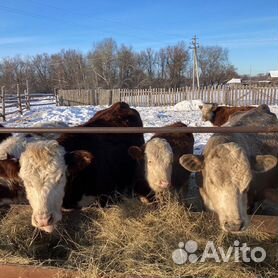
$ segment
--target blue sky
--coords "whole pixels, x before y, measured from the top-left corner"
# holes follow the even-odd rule
[[[45,52],[53,53],[63,49],[73,48],[85,52],[91,49],[94,43],[108,37],[114,38],[118,44],[124,43],[131,46],[136,50],[141,50],[150,47],[156,49],[183,40],[189,44],[193,35],[196,34],[199,39],[199,43],[205,45],[218,45],[229,49],[230,62],[238,69],[239,73],[249,74],[251,69],[252,74],[263,73],[278,68],[278,0],[236,0],[230,1],[190,0],[142,0],[138,1],[126,0],[108,1],[82,0],[48,0],[11,0],[7,1],[0,1],[0,58],[18,54],[24,56]]]

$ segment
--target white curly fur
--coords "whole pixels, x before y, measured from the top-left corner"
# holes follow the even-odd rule
[[[27,196],[27,198],[33,210],[32,219],[32,225],[46,231],[50,232],[53,230],[55,223],[62,219],[61,210],[64,194],[64,190],[66,182],[66,166],[64,158],[65,152],[64,148],[58,144],[58,142],[54,140],[48,141],[40,141],[28,144],[25,151],[22,154],[20,158],[20,170],[19,175],[23,181]],[[52,216],[52,223],[49,225],[45,225],[40,219]]]

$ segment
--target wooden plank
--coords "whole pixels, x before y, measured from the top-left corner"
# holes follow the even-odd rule
[[[34,104],[34,103],[30,105],[33,106],[40,106],[49,105],[53,105],[57,103],[55,102],[50,102],[46,103],[40,103]],[[78,104],[81,105],[83,104]]]
[[[2,104],[2,113],[1,115],[4,122],[6,120],[5,115],[6,117],[5,112],[5,86],[2,86],[1,89]]]
[[[36,266],[6,265],[0,265],[0,278],[55,278],[79,278],[80,274],[77,272],[59,268],[41,267]]]
[[[249,228],[253,228],[257,229],[257,231],[266,233],[270,235],[270,236],[277,237],[278,233],[278,216],[258,215],[252,215],[251,217],[250,215],[251,221]],[[201,214],[207,214],[211,216],[209,217],[213,217],[217,222],[217,216],[214,214],[210,212],[189,212],[192,214],[197,216]]]
[[[0,264],[0,278],[80,278],[82,275],[76,271],[60,268],[42,267],[38,266],[10,265],[6,265]],[[138,276],[136,275],[124,275],[118,277],[133,278],[159,278],[159,277],[143,275]],[[107,278],[111,276],[109,276],[100,276],[103,278]]]
[[[255,215],[251,217],[251,226],[256,227],[259,231],[268,233],[268,234],[277,236],[278,234],[278,216],[273,216],[259,215]]]

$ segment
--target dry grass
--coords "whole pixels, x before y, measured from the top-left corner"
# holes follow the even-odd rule
[[[239,235],[228,235],[219,230],[215,220],[209,215],[197,215],[191,212],[174,200],[170,200],[161,206],[145,205],[134,199],[127,199],[121,204],[108,209],[96,208],[91,208],[81,212],[66,213],[62,222],[57,229],[54,234],[50,235],[36,231],[30,226],[30,209],[13,208],[6,215],[2,215],[0,234],[0,262],[8,263],[37,264],[61,266],[78,269],[83,277],[100,277],[104,275],[115,276],[122,276],[126,274],[143,275],[158,277],[253,277],[278,277],[277,251],[278,239],[272,239],[267,235],[257,231],[254,227]],[[247,264],[231,262],[225,263],[218,263],[211,261],[200,263],[177,265],[172,261],[172,253],[181,241],[194,240],[198,242],[198,250],[195,254],[200,255],[209,239],[219,246],[227,247],[233,244],[236,238],[242,243],[247,242],[249,246],[263,246],[267,252],[267,257],[264,263],[259,264],[251,263]]]

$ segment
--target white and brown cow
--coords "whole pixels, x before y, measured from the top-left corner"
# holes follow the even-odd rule
[[[0,206],[4,206],[10,204],[27,203],[25,192],[22,181],[18,175],[19,173],[19,159],[21,154],[25,149],[28,143],[38,141],[57,138],[60,134],[46,133],[41,134],[12,134],[0,143]],[[61,127],[67,127],[66,123],[60,122],[49,122],[36,124],[32,127],[48,128]]]
[[[61,208],[78,208],[82,199],[91,196],[98,196],[110,198],[115,192],[124,192],[126,188],[130,186],[134,177],[136,166],[136,162],[129,156],[128,151],[130,146],[140,146],[144,143],[143,134],[62,134],[57,140],[43,141],[28,144],[24,153],[22,153],[20,160],[20,177],[22,178],[27,195],[33,211],[32,216],[32,225],[47,232],[52,232],[57,222],[62,219]],[[99,112],[81,127],[112,127],[142,127],[142,121],[138,112],[134,109],[130,108],[128,104],[121,102],[114,104],[109,108]]]
[[[221,227],[226,231],[235,232],[244,230],[249,225],[249,218],[247,214],[248,206],[252,207],[254,202],[266,197],[265,193],[272,187],[277,187],[278,183],[277,158],[278,154],[278,133],[256,134],[232,133],[234,134],[214,134],[209,140],[205,148],[204,153],[202,156],[185,154],[180,159],[181,165],[187,170],[194,172],[201,172],[203,181],[200,187],[200,193],[207,208],[213,211],[218,215]],[[271,113],[266,104],[246,112],[237,114],[230,119],[229,126],[278,127],[278,121],[276,115]]]
[[[194,138],[192,133],[159,133],[161,134],[156,134],[147,142],[141,147],[135,146],[129,147],[129,153],[137,162],[137,175],[135,182],[134,190],[139,196],[150,197],[149,200],[153,199],[153,193],[158,193],[167,190],[174,189],[177,193],[181,190],[186,193],[188,179],[190,173],[184,170],[179,163],[179,159],[182,154],[192,154],[193,152]],[[165,127],[182,128],[187,126],[180,122],[174,123]]]
[[[256,107],[251,106],[234,107],[228,106],[220,106],[219,107],[217,103],[205,103],[199,107],[202,113],[202,120],[205,121],[209,121],[215,126],[221,126],[227,122],[230,116],[234,114],[234,113],[248,111]]]

